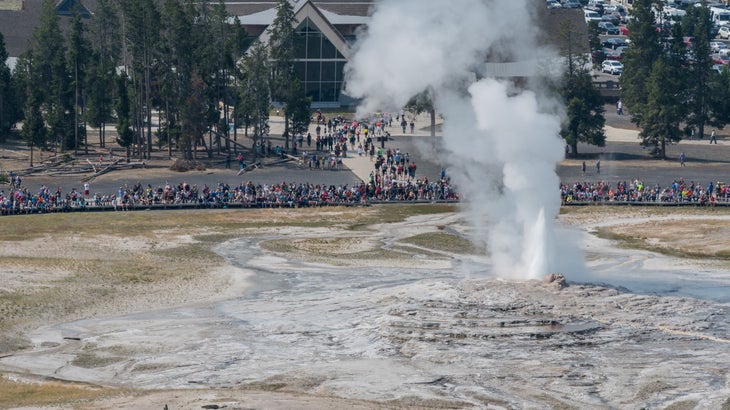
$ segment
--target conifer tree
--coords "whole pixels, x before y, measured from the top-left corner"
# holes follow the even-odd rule
[[[269,49],[272,68],[271,90],[272,100],[285,104],[289,103],[288,98],[291,94],[289,91],[294,74],[293,69],[293,64],[295,53],[295,26],[296,21],[292,4],[287,0],[278,0],[276,17],[270,27]],[[289,148],[290,129],[289,131],[290,121],[287,115],[287,111],[285,108],[285,127],[284,132],[285,148]]]

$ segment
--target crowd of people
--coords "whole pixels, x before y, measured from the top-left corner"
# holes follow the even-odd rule
[[[312,169],[337,170],[342,168],[342,158],[355,150],[357,156],[368,156],[373,166],[368,180],[351,186],[284,182],[268,184],[256,184],[250,181],[232,185],[223,182],[199,186],[185,182],[155,186],[138,182],[131,186],[123,185],[114,193],[91,193],[87,183],[81,191],[74,188],[65,193],[60,186],[53,190],[44,185],[34,192],[22,184],[20,176],[11,175],[8,190],[0,189],[0,214],[4,215],[89,210],[125,210],[180,206],[204,208],[244,207],[268,208],[275,207],[312,207],[336,205],[359,205],[377,202],[410,201],[459,201],[459,194],[443,171],[431,181],[425,176],[417,176],[417,165],[407,152],[403,153],[397,148],[384,148],[384,144],[374,143],[390,137],[385,128],[392,126],[393,116],[380,115],[363,122],[356,122],[339,117],[327,120],[320,114],[316,119],[315,138],[310,135],[295,138],[292,153],[300,159],[300,165]],[[686,182],[681,177],[668,186],[648,186],[639,179],[612,184],[607,181],[561,183],[559,187],[562,205],[594,203],[634,203],[715,205],[719,202],[730,204],[730,186],[719,182],[703,185],[694,181]],[[242,168],[243,160],[240,154],[237,159]],[[404,119],[404,114],[400,113],[395,120]]]
[[[705,185],[692,181],[687,182],[680,178],[675,180],[668,186],[662,186],[658,184],[648,186],[638,179],[631,181],[619,181],[614,185],[606,181],[561,183],[560,188],[561,198],[563,205],[567,205],[579,203],[643,203],[666,204],[680,204],[715,205],[719,203],[730,203],[730,185],[719,182],[710,182]]]
[[[315,138],[310,134],[295,138],[290,153],[277,146],[270,154],[295,156],[301,159],[301,166],[307,166],[311,169],[338,170],[343,167],[342,159],[350,153],[358,152],[350,155],[368,156],[374,165],[369,180],[351,186],[304,183],[291,183],[255,184],[250,181],[232,185],[221,182],[211,185],[199,186],[185,182],[154,187],[150,184],[137,183],[132,186],[123,185],[114,193],[90,193],[87,183],[83,190],[72,189],[65,193],[61,187],[51,189],[43,184],[37,192],[21,185],[20,177],[13,178],[8,191],[0,190],[0,211],[1,215],[74,211],[79,210],[125,210],[157,207],[180,206],[207,208],[238,207],[306,207],[336,205],[357,205],[383,201],[455,201],[460,197],[442,170],[440,177],[431,181],[426,176],[416,177],[417,166],[408,153],[402,153],[397,149],[376,148],[375,140],[389,138],[386,126],[392,126],[393,118],[388,114],[381,114],[366,121],[353,121],[338,117],[327,119],[320,114],[316,119]],[[244,160],[240,154],[236,159],[242,169]],[[230,157],[226,158],[226,167],[229,167]],[[265,151],[272,150],[270,146],[265,146]]]
[[[233,185],[221,182],[211,186],[205,185],[199,186],[185,182],[154,187],[150,184],[123,185],[113,194],[91,193],[87,190],[72,189],[65,193],[61,187],[51,189],[44,185],[35,193],[26,187],[12,188],[8,191],[0,190],[0,214],[5,215],[93,210],[125,210],[183,206],[201,208],[248,207],[252,208],[313,207],[337,205],[365,205],[373,202],[408,201],[433,201],[458,200],[458,196],[445,180],[430,182],[425,178],[382,185],[362,182],[353,186],[294,183],[255,184],[251,181]]]
[[[436,201],[458,201],[460,196],[443,173],[432,182],[426,177],[416,178],[412,175],[398,175],[396,156],[390,159],[383,158],[383,164],[371,173],[370,181],[351,185],[333,185],[284,182],[269,184],[256,184],[250,181],[232,185],[222,182],[210,186],[206,184],[199,186],[185,182],[174,184],[167,183],[156,187],[138,182],[131,186],[124,184],[114,193],[91,193],[87,183],[82,190],[74,188],[65,193],[61,187],[52,189],[43,184],[35,193],[27,187],[16,185],[15,179],[8,190],[0,188],[0,215],[6,215],[93,210],[126,210],[165,207],[223,208],[230,207],[264,208],[297,207],[314,207],[340,205],[364,205],[381,202]],[[711,182],[705,185],[691,181],[687,182],[680,178],[663,187],[659,185],[647,186],[641,180],[623,181],[612,184],[606,181],[561,183],[560,194],[563,205],[594,203],[626,203],[714,205],[720,203],[730,203],[730,185],[719,182]]]

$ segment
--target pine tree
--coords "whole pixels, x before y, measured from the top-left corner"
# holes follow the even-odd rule
[[[40,103],[42,106],[40,110],[48,127],[48,132],[44,133],[56,147],[57,152],[64,148],[62,144],[73,139],[74,129],[72,112],[73,108],[73,90],[68,73],[66,59],[66,45],[59,26],[59,21],[55,9],[55,2],[51,0],[43,0],[41,8],[40,23],[35,29],[29,50],[29,68],[28,83],[34,95],[26,95],[26,102],[32,104]],[[26,114],[36,112],[36,107],[27,107]]]
[[[300,80],[297,78],[293,78],[287,98],[288,103],[285,108],[285,113],[290,122],[289,128],[292,135],[301,135],[307,132],[309,126],[311,121],[311,114],[310,110],[311,104],[311,98],[306,96]]]
[[[268,124],[270,104],[269,68],[267,64],[267,58],[268,52],[265,46],[257,39],[250,48],[248,53],[243,59],[241,87],[240,91],[242,104],[238,107],[240,115],[246,118],[253,128],[253,147],[263,146],[263,136],[268,134]],[[254,158],[259,153],[254,148]]]
[[[655,5],[654,0],[634,0],[631,12],[632,19],[627,23],[630,32],[629,37],[631,45],[626,51],[622,60],[624,67],[621,78],[622,94],[622,101],[629,111],[633,122],[640,126],[644,113],[647,108],[647,98],[648,94],[646,88],[647,80],[651,75],[653,65],[662,53],[663,42],[654,25],[655,17],[652,9]]]
[[[651,155],[657,158],[666,159],[666,143],[681,141],[681,134],[680,123],[684,117],[684,111],[681,102],[677,97],[678,91],[682,90],[681,81],[674,66],[664,58],[659,58],[655,62],[646,85],[647,99],[640,125],[642,129],[639,135],[642,140],[641,145],[651,148]]]
[[[129,96],[129,79],[124,71],[117,78],[116,85],[117,99],[115,108],[117,120],[117,137],[116,141],[118,145],[126,149],[126,161],[129,162],[131,154],[130,148],[134,142],[134,132],[132,128],[131,107],[131,102]]]
[[[152,144],[151,115],[152,91],[151,87],[152,79],[152,68],[157,41],[159,37],[160,16],[156,0],[127,0],[121,2],[123,11],[125,40],[131,52],[132,80],[135,87],[134,104],[135,122],[140,146],[144,146],[144,151],[140,148],[139,156],[148,158],[151,154]]]
[[[90,25],[92,49],[92,56],[88,62],[89,66],[86,87],[87,91],[86,117],[91,126],[99,128],[100,138],[100,147],[105,147],[106,141],[105,126],[111,117],[113,106],[112,98],[115,88],[116,67],[120,61],[121,37],[119,22],[119,10],[115,1],[111,0],[97,0],[97,10],[92,17]]]
[[[587,59],[574,48],[575,40],[578,36],[577,31],[570,21],[566,20],[560,24],[560,35],[564,37],[562,53],[565,58],[566,66],[562,81],[557,87],[557,91],[562,97],[566,111],[566,120],[563,124],[560,133],[571,150],[571,156],[578,157],[578,142],[604,147],[606,138],[604,130],[605,123],[603,98],[598,90],[594,87]],[[590,25],[592,44],[597,41],[597,28],[594,24]]]
[[[4,62],[8,60],[8,54],[6,50],[3,36],[0,32],[0,142],[4,141],[6,137],[10,134],[13,125],[22,118],[22,110],[18,109],[22,106],[17,99],[16,91],[10,69]]]
[[[292,4],[287,0],[278,0],[276,17],[270,27],[269,50],[272,67],[271,94],[274,100],[281,103],[288,104],[287,98],[292,94],[289,91],[293,76],[293,64],[295,53],[295,25],[296,21]],[[285,128],[284,132],[285,148],[289,148],[290,129],[289,131],[290,119],[286,116],[287,110],[284,110],[285,116]]]
[[[85,125],[81,129],[79,125],[80,111],[83,109],[82,104],[86,94],[84,85],[86,82],[87,64],[90,57],[90,47],[86,38],[85,28],[81,21],[81,17],[78,8],[74,10],[68,42],[69,43],[68,60],[69,71],[72,75],[72,82],[74,97],[73,103],[74,111],[73,117],[74,125],[74,130],[73,139],[67,145],[72,145],[76,155],[80,144],[80,138],[84,140],[84,145],[87,146],[85,137],[86,133]]]
[[[688,112],[685,120],[687,129],[697,129],[697,135],[702,138],[705,132],[705,126],[709,124],[719,125],[718,121],[712,117],[711,80],[713,76],[711,52],[709,45],[711,24],[709,9],[704,1],[701,7],[690,7],[681,23],[682,33],[690,33],[693,38],[693,46],[691,50],[693,60],[691,64],[687,64],[682,74],[684,78]]]
[[[578,157],[578,143],[580,142],[601,147],[605,145],[606,138],[604,130],[605,121],[603,103],[603,98],[598,90],[593,86],[591,74],[586,69],[575,69],[566,71],[563,87],[561,91],[566,109],[566,121],[561,130],[561,135],[571,148],[571,156]]]

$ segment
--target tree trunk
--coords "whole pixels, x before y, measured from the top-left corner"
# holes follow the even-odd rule
[[[78,76],[78,63],[76,59],[74,62],[74,155],[78,155],[78,144],[79,146],[78,137]]]
[[[578,145],[577,141],[570,144],[571,148],[571,155],[573,158],[577,158],[578,156]]]
[[[86,101],[85,97],[82,96],[82,115],[84,123],[84,150],[86,155],[88,155],[88,125],[86,107]]]
[[[666,159],[666,140],[665,138],[661,138],[660,151],[660,158],[662,159]]]
[[[146,156],[147,160],[151,158],[152,144],[151,111],[151,75],[150,71],[151,59],[148,52],[145,46],[145,113],[147,121]]]
[[[284,116],[285,121],[284,136],[283,134],[285,141],[285,148],[288,152],[289,148],[289,125],[288,120],[289,118],[285,110],[285,118]]]
[[[167,135],[168,151],[168,157],[171,158],[172,156],[172,146],[170,124],[170,123],[169,100],[167,98],[165,102],[166,108],[165,107],[166,119],[166,125],[167,123],[166,130]]]
[[[436,118],[435,109],[433,108],[432,107],[430,111],[431,121],[431,137],[435,137],[436,133]]]
[[[208,132],[209,134],[209,143],[207,148],[208,158],[212,158],[213,154],[213,140],[212,138],[213,132],[211,127]],[[204,139],[203,142],[204,144]]]

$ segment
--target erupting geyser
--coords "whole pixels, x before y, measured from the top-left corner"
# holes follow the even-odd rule
[[[362,99],[360,114],[382,109],[399,110],[412,96],[430,89],[437,111],[444,116],[442,162],[449,164],[449,172],[462,195],[465,209],[478,237],[487,244],[495,271],[499,276],[536,279],[553,272],[565,272],[565,267],[557,265],[566,259],[556,257],[553,222],[560,206],[556,165],[563,157],[563,144],[559,136],[560,119],[555,113],[555,101],[514,84],[514,78],[494,79],[485,70],[487,61],[505,61],[524,71],[543,72],[538,65],[555,59],[546,48],[536,46],[537,25],[532,21],[537,7],[534,0],[463,0],[456,2],[437,0],[385,0],[377,3],[366,33],[362,36],[346,69],[348,94]]]

